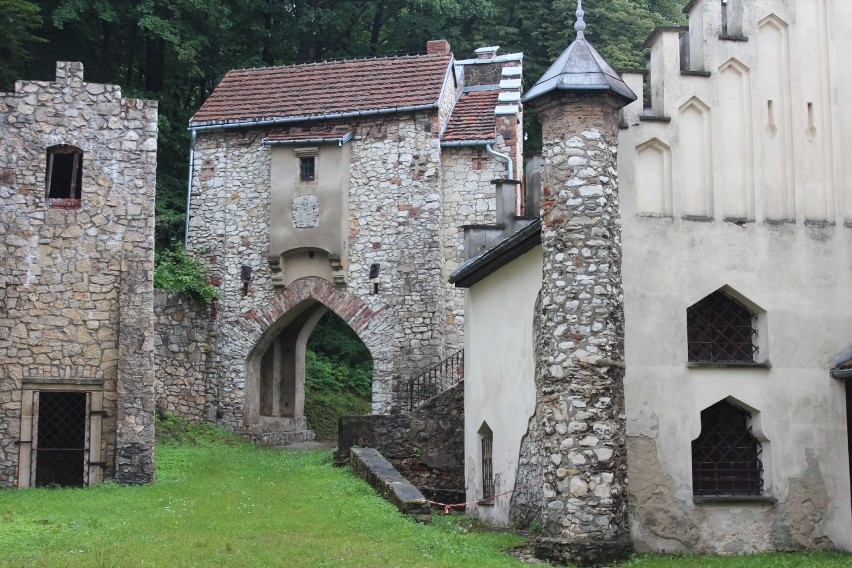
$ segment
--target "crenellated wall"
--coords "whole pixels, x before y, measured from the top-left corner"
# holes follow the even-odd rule
[[[79,464],[69,472],[84,474],[72,484],[88,484],[113,478],[126,484],[153,481],[154,408],[153,319],[154,204],[156,168],[157,102],[122,98],[119,86],[84,82],[82,63],[58,62],[54,81],[18,81],[14,93],[0,93],[0,220],[0,470],[0,485],[25,487],[52,481],[39,476],[51,468],[39,465],[39,424],[46,422],[44,393],[70,400],[83,397],[85,404],[71,412],[85,414],[73,427],[85,427],[86,451],[73,458]],[[53,193],[48,184],[67,184],[79,176],[66,194]],[[62,174],[63,157],[69,168]],[[76,154],[73,170],[69,156]],[[63,156],[51,154],[57,147]]]

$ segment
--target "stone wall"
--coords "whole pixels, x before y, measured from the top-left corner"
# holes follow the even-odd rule
[[[32,422],[31,407],[24,407],[21,394],[49,388],[90,393],[91,424],[102,430],[100,438],[91,441],[104,465],[89,468],[90,481],[116,476],[116,456],[120,455],[124,482],[149,481],[153,473],[153,372],[150,355],[153,344],[151,281],[153,268],[157,119],[157,102],[122,98],[119,86],[84,82],[82,64],[59,62],[55,81],[17,82],[15,92],[0,94],[0,267],[0,432],[0,485],[30,485],[30,479],[18,479],[19,456],[29,454],[32,432],[21,429],[22,418]],[[82,153],[81,199],[48,199],[46,177],[49,147],[74,146]],[[137,296],[122,303],[121,294],[131,291]],[[103,415],[94,401],[103,397]]]
[[[207,368],[211,343],[216,337],[209,332],[211,306],[183,297],[180,293],[157,289],[155,293],[154,311],[156,315],[155,358],[157,371],[156,394],[156,404],[158,410],[177,415],[189,421],[215,420],[215,410],[213,406],[216,396],[215,390],[207,384]]]
[[[464,387],[462,382],[425,403],[410,413],[399,413],[384,415],[340,417],[337,461],[343,463],[348,460],[349,449],[354,446],[373,447],[393,464],[395,468],[430,499],[445,503],[459,503],[464,501]]]

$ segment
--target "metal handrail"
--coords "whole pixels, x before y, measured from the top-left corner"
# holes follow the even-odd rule
[[[464,348],[439,362],[416,374],[403,385],[401,392],[407,399],[402,401],[402,406],[411,411],[418,405],[460,382],[464,377]]]

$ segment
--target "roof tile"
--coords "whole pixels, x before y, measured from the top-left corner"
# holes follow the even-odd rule
[[[452,58],[450,54],[423,55],[340,61],[264,68],[234,70],[227,73],[189,123],[194,126],[278,118],[321,118],[328,115],[386,110],[402,107],[437,104]]]
[[[496,135],[495,109],[500,91],[498,88],[488,90],[476,90],[465,92],[458,101],[443,136],[442,141],[466,141],[493,140]]]

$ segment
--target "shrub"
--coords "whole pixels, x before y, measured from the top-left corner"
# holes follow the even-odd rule
[[[208,282],[206,275],[207,267],[187,254],[183,246],[178,246],[173,249],[164,250],[157,253],[155,260],[154,283],[155,287],[178,291],[186,296],[208,304],[218,298],[218,290]]]

